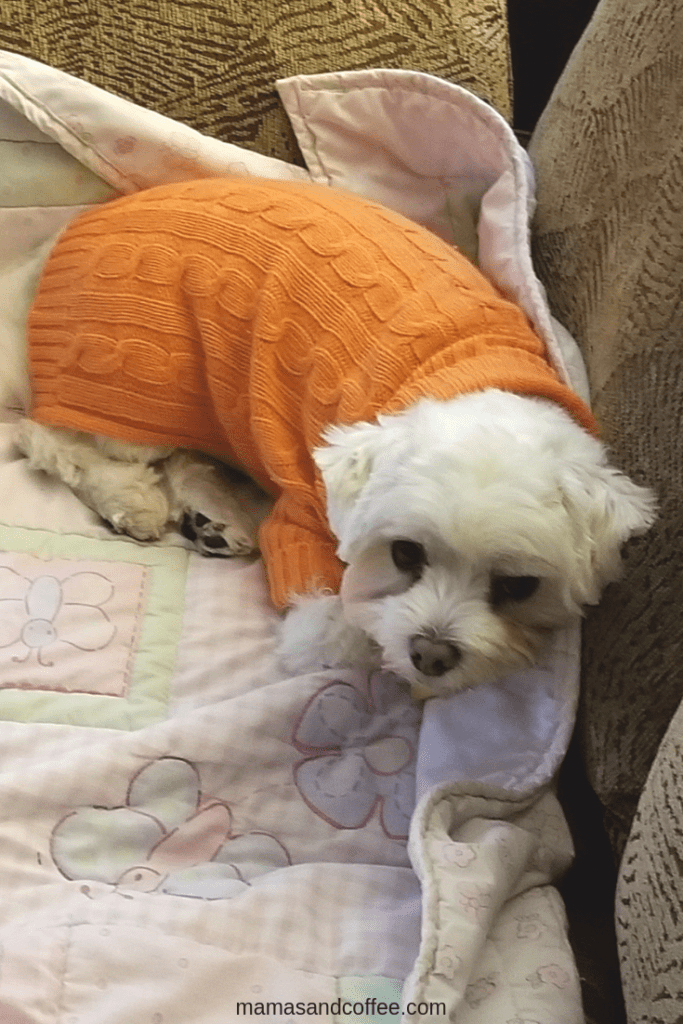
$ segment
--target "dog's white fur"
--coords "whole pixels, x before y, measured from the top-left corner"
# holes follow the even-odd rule
[[[347,564],[339,597],[300,601],[290,616],[284,638],[289,661],[304,669],[309,651],[317,658],[331,646],[354,650],[347,623],[373,642],[378,661],[412,683],[415,693],[449,693],[533,663],[541,655],[549,631],[576,619],[584,605],[596,604],[605,585],[619,576],[623,541],[650,528],[655,514],[654,496],[609,465],[604,446],[552,402],[491,390],[443,402],[424,400],[401,414],[380,418],[378,423],[331,429],[315,457],[327,489],[329,525],[339,540],[339,556]],[[424,636],[456,647],[458,663],[441,675],[425,677],[411,658],[410,639]],[[427,559],[418,577],[397,568],[391,554],[395,539],[415,542],[423,547]],[[538,577],[537,590],[525,599],[492,602],[492,594],[501,581]],[[370,654],[360,635],[356,638],[364,658]],[[319,638],[310,624],[319,623]]]
[[[654,496],[608,464],[605,448],[552,402],[491,390],[444,402],[424,400],[402,413],[351,426],[330,428],[315,455],[327,492],[329,525],[339,541],[339,556],[347,565],[339,595],[299,596],[281,625],[280,645],[283,662],[291,672],[303,673],[340,665],[385,666],[408,681],[418,696],[449,693],[527,666],[541,657],[548,632],[578,617],[584,605],[596,604],[605,585],[619,576],[621,544],[648,529],[655,516]],[[254,547],[254,526],[211,461],[198,455],[134,445],[46,427],[25,419],[16,426],[16,442],[34,467],[62,479],[114,528],[142,540],[158,538],[168,525],[198,512],[225,541],[218,552],[208,540],[205,554],[242,554]],[[0,358],[13,372],[4,376],[4,401],[28,393],[21,315],[16,328],[0,338]],[[405,566],[405,552],[425,555],[420,565]],[[403,556],[396,565],[396,541]]]
[[[14,432],[15,445],[28,457],[30,467],[62,480],[115,531],[142,541],[158,540],[169,526],[181,526],[188,516],[196,517],[199,512],[211,525],[209,532],[196,529],[197,545],[205,554],[242,555],[254,550],[256,533],[254,519],[237,499],[230,485],[214,461],[201,455],[157,446],[138,445],[60,428],[48,427],[25,418],[19,421]],[[205,541],[212,535],[222,537],[224,542],[218,550]]]

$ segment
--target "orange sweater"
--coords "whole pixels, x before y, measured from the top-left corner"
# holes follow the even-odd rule
[[[300,183],[240,178],[204,180],[158,187],[109,202],[76,218],[61,235],[46,265],[28,323],[35,420],[128,440],[201,450],[246,470],[278,499],[259,537],[275,605],[285,606],[289,596],[320,586],[338,589],[342,569],[326,521],[324,488],[310,455],[327,424],[348,424],[402,409],[423,395],[442,399],[491,386],[560,401],[584,427],[597,430],[589,409],[550,369],[543,344],[518,308],[504,299],[460,252],[416,224],[375,204],[337,190]]]

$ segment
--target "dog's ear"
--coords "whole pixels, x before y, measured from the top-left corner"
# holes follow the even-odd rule
[[[394,484],[396,479],[395,465],[405,463],[406,434],[402,415],[379,416],[374,423],[362,422],[349,426],[332,426],[323,435],[324,445],[313,450],[313,458],[320,472],[326,493],[327,515],[328,524],[339,541],[338,556],[348,563],[354,555],[356,542],[369,533],[366,519],[367,505],[378,486],[384,491],[381,483]]]
[[[325,445],[314,450],[313,458],[321,474],[327,495],[329,516],[331,506],[347,511],[352,507],[370,476],[373,465],[379,453],[386,445],[386,438],[382,439],[382,430],[379,425],[364,422],[350,426],[335,426],[328,428],[323,437]]]
[[[628,477],[604,462],[591,465],[574,465],[566,470],[560,483],[565,507],[571,519],[575,533],[574,544],[579,565],[574,581],[576,592],[573,596],[579,604],[593,604],[597,602],[605,585],[619,577],[621,569],[621,547],[631,537],[643,534],[651,527],[656,517],[656,499],[653,492],[632,482]]]

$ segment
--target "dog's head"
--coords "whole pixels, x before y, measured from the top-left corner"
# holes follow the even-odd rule
[[[619,575],[621,544],[631,536],[645,531],[654,520],[654,496],[608,465],[603,446],[553,403],[492,390],[444,402],[424,400],[402,414],[380,417],[377,423],[330,428],[315,455],[327,492],[329,525],[339,541],[338,556],[347,564],[340,592],[347,620],[363,629],[382,649],[384,665],[409,681],[418,696],[453,692],[534,663],[550,630],[576,619],[584,605],[597,603],[604,586]]]

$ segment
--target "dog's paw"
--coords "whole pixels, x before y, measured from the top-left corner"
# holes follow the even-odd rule
[[[193,511],[185,511],[180,526],[180,531],[183,536],[194,543],[196,548],[204,555],[210,557],[234,557],[248,554],[255,549],[255,539],[238,523],[228,523],[216,522],[201,512]]]
[[[158,485],[158,475],[149,467],[110,462],[105,463],[98,474],[89,474],[98,477],[94,485],[86,476],[75,492],[92,508],[96,511],[113,532],[130,536],[139,541],[157,541],[165,531],[169,517],[169,506],[167,498]]]
[[[97,510],[102,517],[106,525],[115,533],[129,536],[140,541],[151,541],[158,540],[165,529],[168,517],[168,505],[162,495],[155,494],[151,498],[149,494],[138,507],[135,501],[136,495],[129,496],[129,500],[125,507],[115,506],[110,509],[99,507]]]
[[[332,668],[345,668],[354,667],[365,669],[381,667],[381,656],[378,648],[363,631],[347,622],[344,615],[341,600],[337,595],[299,597],[281,622],[279,629],[278,655],[282,666],[292,674],[301,675]]]
[[[234,557],[248,554],[257,548],[255,523],[233,493],[231,483],[223,473],[219,471],[215,462],[196,453],[176,451],[163,465],[166,486],[171,502],[171,514],[182,535],[193,543],[203,555],[211,557]]]

